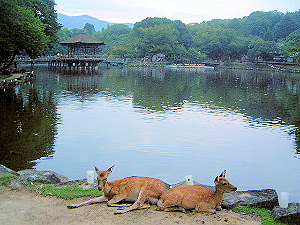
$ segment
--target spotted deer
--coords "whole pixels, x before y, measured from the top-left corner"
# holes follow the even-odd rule
[[[171,211],[180,210],[185,212],[185,209],[194,209],[198,212],[205,212],[216,213],[216,210],[221,210],[221,204],[225,192],[234,191],[238,189],[229,182],[225,177],[226,173],[226,170],[224,170],[221,175],[216,177],[214,182],[215,184],[215,191],[213,188],[202,186],[181,186],[171,189],[164,194],[158,203],[159,210],[167,211]]]
[[[121,207],[114,214],[119,214],[128,212],[132,210],[139,209],[149,208],[151,206],[147,203],[156,204],[163,194],[168,190],[166,184],[161,181],[152,178],[144,177],[131,177],[113,181],[108,183],[107,179],[112,172],[114,167],[114,165],[107,170],[101,172],[96,166],[95,168],[97,175],[97,186],[99,190],[103,192],[103,196],[96,198],[90,200],[79,204],[72,205],[68,205],[68,208],[75,208],[96,203],[107,202],[107,205],[113,207]],[[116,204],[122,201],[129,202],[135,202],[132,204]]]

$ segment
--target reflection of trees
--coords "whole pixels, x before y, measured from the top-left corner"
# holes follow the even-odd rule
[[[45,93],[40,94],[34,89],[29,90],[28,96],[17,95],[14,89],[8,89],[4,91],[0,90],[0,110],[1,114],[0,121],[0,164],[2,164],[17,171],[22,169],[31,168],[36,164],[31,161],[45,157],[49,157],[53,152],[53,146],[56,133],[56,126],[57,120],[56,111],[56,107],[54,103],[53,96]]]
[[[136,78],[135,89],[132,89],[133,93],[133,102],[135,107],[148,109],[156,111],[172,110],[173,111],[182,107],[185,100],[210,107],[219,107],[232,110],[243,113],[252,118],[258,123],[268,124],[272,125],[277,123],[293,125],[297,128],[293,134],[296,135],[296,143],[299,154],[300,142],[300,125],[298,121],[300,120],[300,105],[299,101],[300,91],[300,83],[299,78],[291,76],[285,76],[279,73],[247,72],[246,71],[240,72],[216,71],[207,73],[196,71],[194,73],[181,71],[168,72],[163,76],[153,76],[153,71],[145,76],[140,76]]]
[[[200,70],[179,70],[173,71],[160,69],[139,68],[132,70],[123,70],[121,75],[120,70],[106,70],[102,76],[81,76],[63,77],[60,81],[64,88],[69,91],[81,101],[87,100],[93,96],[100,93],[106,96],[116,98],[131,95],[133,98],[133,107],[147,109],[151,112],[175,111],[183,107],[185,101],[192,102],[201,106],[222,108],[236,111],[244,114],[254,119],[254,123],[268,124],[273,125],[273,123],[287,124],[296,126],[295,132],[297,148],[299,149],[299,132],[300,108],[299,97],[300,85],[299,78],[278,73],[250,71],[216,71],[204,72]]]
[[[189,91],[187,89],[189,88],[187,80],[181,80],[178,76],[178,80],[173,77],[166,76],[165,79],[157,79],[156,76],[146,76],[138,77],[136,87],[133,93],[133,103],[135,107],[140,108],[144,108],[156,111],[163,111],[172,109],[172,110],[181,108],[183,104],[184,99],[187,97],[186,94]]]
[[[59,84],[62,89],[67,90],[70,95],[75,96],[80,101],[86,101],[99,94],[111,98],[117,98],[121,96],[132,96],[133,100],[133,107],[147,109],[151,112],[161,112],[170,110],[174,112],[183,107],[186,101],[191,102],[202,107],[227,109],[242,113],[253,119],[253,123],[267,124],[271,125],[280,123],[296,126],[292,134],[296,136],[296,144],[299,152],[300,140],[300,136],[299,132],[300,128],[300,105],[299,101],[300,91],[300,80],[297,76],[268,72],[246,71],[214,71],[204,72],[200,70],[178,70],[174,71],[166,70],[160,68],[156,69],[142,68],[132,69],[131,68],[120,70],[104,70],[103,74],[97,75],[80,74],[69,76],[60,76]]]
[[[296,128],[293,133],[294,133],[295,137],[296,150],[296,154],[299,154],[300,156],[300,120],[299,120],[294,124],[296,127]]]
[[[274,121],[296,126],[291,135],[295,135],[296,152],[300,155],[300,105],[299,101],[300,91],[300,79],[291,75],[286,76],[276,73],[239,72],[217,71],[206,72],[200,71],[180,71],[148,70],[143,68],[135,70],[108,70],[99,75],[60,75],[59,79],[53,82],[45,76],[45,78],[40,77],[42,85],[36,87],[40,89],[30,88],[27,94],[22,89],[18,95],[14,88],[0,91],[0,163],[5,165],[15,170],[30,168],[35,165],[34,160],[51,156],[56,133],[57,116],[53,93],[65,90],[67,94],[74,96],[81,102],[87,101],[99,94],[113,99],[123,96],[132,96],[133,107],[147,109],[151,112],[175,111],[183,107],[186,101],[205,107],[217,107],[232,110],[243,113],[259,123],[270,123]]]

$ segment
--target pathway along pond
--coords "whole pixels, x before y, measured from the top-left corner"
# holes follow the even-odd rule
[[[0,163],[15,170],[30,168],[54,171],[74,179],[85,178],[87,170],[93,169],[93,164],[104,170],[116,164],[111,180],[132,176],[147,176],[161,179],[168,183],[176,183],[184,180],[185,175],[191,174],[196,181],[205,184],[212,185],[215,177],[227,168],[229,180],[241,190],[272,188],[290,193],[290,201],[300,202],[300,138],[300,74],[247,71],[216,71],[131,68],[105,70],[90,74],[86,73],[70,74],[64,72],[50,71],[40,66],[36,72],[37,78],[35,83],[0,91]]]

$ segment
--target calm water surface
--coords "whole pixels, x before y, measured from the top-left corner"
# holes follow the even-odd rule
[[[272,188],[277,190],[290,192],[291,201],[300,202],[300,154],[300,130],[300,75],[268,72],[180,70],[150,69],[114,69],[88,74],[71,74],[49,71],[45,68],[37,68],[37,82],[0,92],[0,163],[15,170],[34,168],[41,170],[52,170],[74,179],[85,178],[87,170],[93,169],[93,164],[104,170],[112,165],[116,165],[111,180],[134,175],[155,177],[170,183],[176,183],[183,180],[185,175],[191,174],[196,181],[205,184],[212,185],[215,177],[227,168],[229,180],[241,190]]]

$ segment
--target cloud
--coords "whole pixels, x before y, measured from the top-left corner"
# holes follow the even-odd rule
[[[57,11],[70,15],[80,15],[87,14],[109,22],[137,22],[147,17],[165,17],[171,19],[178,19],[184,22],[201,22],[204,20],[209,20],[215,18],[223,19],[228,18],[238,18],[249,15],[251,12],[258,11],[265,11],[278,10],[283,12],[299,10],[300,5],[299,1],[291,0],[241,0],[237,1],[233,0],[212,0],[208,1],[204,0],[126,0],[84,0],[56,0],[57,5],[56,7]]]

